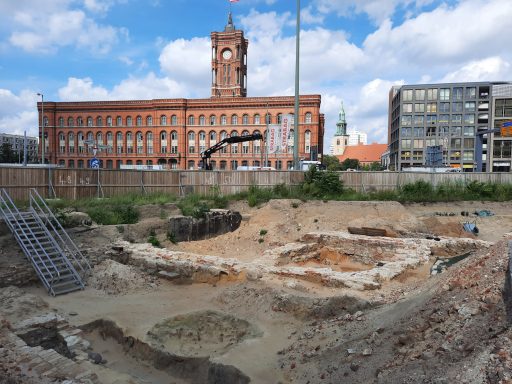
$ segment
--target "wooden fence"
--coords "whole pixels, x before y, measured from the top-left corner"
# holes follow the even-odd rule
[[[74,199],[94,197],[108,197],[130,193],[142,193],[163,192],[179,195],[194,193],[207,194],[215,188],[223,194],[231,194],[246,190],[252,185],[263,187],[271,187],[278,184],[299,185],[304,179],[304,173],[299,171],[166,171],[129,170],[42,168],[0,167],[0,187],[4,188],[15,200],[28,200],[28,188],[36,188],[41,195],[47,198],[57,198]],[[512,173],[420,173],[398,172],[339,172],[340,178],[346,187],[362,192],[394,189],[421,179],[435,185],[447,182],[469,183],[473,180],[482,182],[505,183],[512,183]]]

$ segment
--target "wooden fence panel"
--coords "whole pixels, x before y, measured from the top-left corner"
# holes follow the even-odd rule
[[[300,171],[209,171],[167,170],[163,171],[133,170],[84,169],[0,167],[0,187],[5,188],[14,200],[28,200],[28,188],[36,188],[41,195],[48,198],[55,198],[75,199],[101,197],[109,197],[131,193],[141,194],[145,193],[162,192],[183,196],[190,193],[209,194],[216,190],[223,194],[232,194],[247,190],[252,184],[263,188],[281,184],[290,186],[300,184],[304,179],[304,173]],[[512,173],[426,173],[404,172],[339,172],[339,177],[347,188],[351,188],[359,192],[366,192],[384,190],[392,190],[420,180],[436,185],[447,182],[468,184],[472,181],[512,184]]]

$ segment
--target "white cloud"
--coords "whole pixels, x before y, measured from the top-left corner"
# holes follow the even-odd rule
[[[135,100],[165,98],[186,97],[186,85],[180,83],[167,77],[158,77],[152,72],[143,77],[130,77],[124,80],[110,90],[102,86],[93,84],[93,80],[89,78],[69,78],[67,84],[63,87],[59,89],[58,94],[61,101],[111,100]]]
[[[166,75],[180,83],[188,84],[189,88],[197,93],[204,92],[203,97],[208,96],[211,82],[211,45],[210,38],[194,38],[190,40],[180,39],[170,42],[163,48],[159,58],[160,65],[162,70]]]
[[[405,7],[412,5],[418,8],[433,2],[433,0],[350,0],[316,0],[315,4],[319,11],[324,14],[328,14],[333,12],[340,16],[350,17],[353,13],[358,14],[364,13],[367,14],[369,18],[379,24],[386,19],[391,17],[395,12],[397,7]]]
[[[440,67],[463,63],[469,60],[475,60],[493,55],[508,52],[506,46],[503,42],[503,37],[509,34],[508,22],[512,16],[512,2],[504,2],[500,0],[467,0],[459,3],[453,7],[442,5],[431,11],[423,13],[414,18],[407,20],[401,25],[394,27],[389,19],[382,23],[378,30],[367,37],[364,43],[364,48],[368,55],[375,59],[379,68],[389,69],[394,66],[399,66],[404,70],[412,68],[416,71],[429,66]]]
[[[9,90],[5,89],[0,89],[0,132],[22,135],[26,131],[28,136],[37,136],[38,132],[38,117],[36,104],[40,99],[37,95],[37,91],[27,90],[22,90],[19,94],[15,94]]]
[[[470,62],[459,69],[444,76],[439,82],[456,82],[479,81],[502,81],[512,78],[512,69],[510,63],[499,57],[492,57],[484,59]]]
[[[0,22],[8,26],[11,31],[8,41],[11,45],[32,53],[55,53],[60,47],[72,46],[102,54],[109,52],[113,45],[117,44],[121,38],[127,38],[127,29],[98,24],[94,19],[86,15],[85,11],[77,7],[76,3],[71,0],[55,0],[45,1],[22,0],[13,2],[0,2]],[[117,0],[84,0],[85,9],[99,12],[106,12]]]

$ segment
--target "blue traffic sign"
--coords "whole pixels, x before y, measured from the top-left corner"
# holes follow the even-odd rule
[[[98,168],[100,167],[100,163],[99,159],[95,158],[92,158],[90,161],[90,167],[93,168]]]

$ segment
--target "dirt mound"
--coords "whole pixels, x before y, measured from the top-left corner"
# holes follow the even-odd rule
[[[181,356],[209,356],[222,354],[232,347],[246,339],[262,336],[262,332],[258,328],[247,321],[230,315],[214,311],[209,310],[186,314],[179,315],[156,324],[148,333],[148,338],[152,344],[166,350]]]
[[[131,266],[125,265],[112,260],[106,260],[94,267],[92,276],[88,281],[88,285],[95,289],[102,291],[108,295],[122,295],[143,289],[150,290],[155,288],[159,280],[149,275],[145,274]]]
[[[43,299],[38,296],[26,293],[26,292],[19,288],[11,286],[0,290],[0,313],[10,321],[13,322],[31,316],[35,313],[46,312],[49,306]]]

